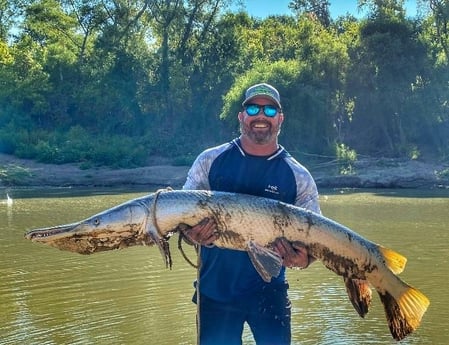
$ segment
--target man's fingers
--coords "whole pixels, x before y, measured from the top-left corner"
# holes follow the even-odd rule
[[[203,227],[207,225],[209,222],[210,224],[209,219],[208,217],[205,218],[204,218],[195,226],[203,226]]]
[[[300,242],[290,242],[284,238],[280,238],[275,241],[273,245],[273,249],[281,256],[283,260],[283,264],[288,267],[297,267],[304,268],[308,266],[308,255],[307,248]]]
[[[210,221],[209,218],[206,218],[207,220],[205,224],[201,230],[201,233],[206,234],[212,234],[216,229],[216,225],[214,221]]]
[[[297,250],[306,250],[306,246],[301,242],[297,241],[293,242],[291,242],[292,247]]]
[[[294,253],[293,249],[289,242],[285,239],[284,238],[280,238],[276,240],[274,244],[277,251],[281,256],[281,257],[285,257],[289,255],[290,254]]]
[[[207,217],[207,221],[202,227],[199,231],[200,236],[204,237],[208,237],[215,236],[216,229],[216,225],[214,221],[210,221]]]
[[[216,224],[214,220],[209,218],[205,218],[196,225],[184,231],[184,235],[188,237],[191,241],[200,244],[210,244],[218,239],[218,234],[216,230]]]

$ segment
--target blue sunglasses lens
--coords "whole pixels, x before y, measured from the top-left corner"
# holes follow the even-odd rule
[[[269,117],[275,117],[278,111],[276,107],[275,106],[267,105],[265,106],[264,107],[264,114]]]
[[[245,110],[249,116],[253,116],[257,115],[260,111],[260,106],[252,104],[245,106]]]
[[[272,105],[266,105],[262,106],[255,104],[250,104],[245,106],[245,110],[246,112],[249,116],[253,116],[258,115],[262,107],[263,108],[264,115],[268,117],[275,117],[278,111],[276,107]]]

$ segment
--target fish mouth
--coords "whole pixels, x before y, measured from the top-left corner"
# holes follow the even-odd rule
[[[65,250],[82,254],[89,254],[105,250],[95,238],[78,233],[75,230],[80,223],[74,223],[65,225],[45,228],[35,229],[27,232],[24,236],[25,238],[34,242],[42,243],[61,250]]]
[[[119,231],[115,229],[111,229],[99,231],[90,231],[86,229],[83,222],[76,223],[53,227],[36,229],[25,233],[24,237],[33,242],[41,243],[63,250],[74,252],[81,254],[89,254],[116,249],[120,249],[138,245],[145,245],[149,246],[154,244],[151,238],[145,233],[138,231],[138,227],[131,227],[126,231]]]
[[[45,242],[53,240],[67,236],[72,230],[76,228],[79,223],[66,224],[68,225],[51,227],[36,229],[26,232],[24,236],[25,238],[34,242]]]
[[[137,245],[150,245],[153,243],[151,239],[143,229],[144,229],[148,212],[146,208],[139,203],[132,202],[119,205],[107,211],[100,213],[78,222],[30,230],[24,234],[25,238],[31,241],[48,245],[63,250],[84,254],[88,254],[115,249],[119,249]]]

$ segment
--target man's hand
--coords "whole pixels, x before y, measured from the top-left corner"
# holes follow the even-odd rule
[[[215,221],[213,219],[205,218],[196,225],[187,229],[183,230],[183,233],[189,242],[196,244],[205,245],[211,245],[214,241],[218,239],[219,233],[217,232],[216,225]]]
[[[309,257],[307,250],[300,242],[290,242],[283,238],[278,238],[273,245],[273,249],[280,255],[283,260],[283,265],[290,268],[295,267],[302,269],[307,268],[314,258]]]

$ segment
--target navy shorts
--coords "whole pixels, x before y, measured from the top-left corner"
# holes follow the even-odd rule
[[[223,303],[210,299],[203,295],[200,296],[199,335],[201,345],[241,345],[244,322],[248,323],[257,345],[289,345],[291,341],[291,303],[287,294],[288,284],[274,287],[268,286],[261,291],[248,295],[231,302]],[[196,303],[196,293],[192,299]]]

